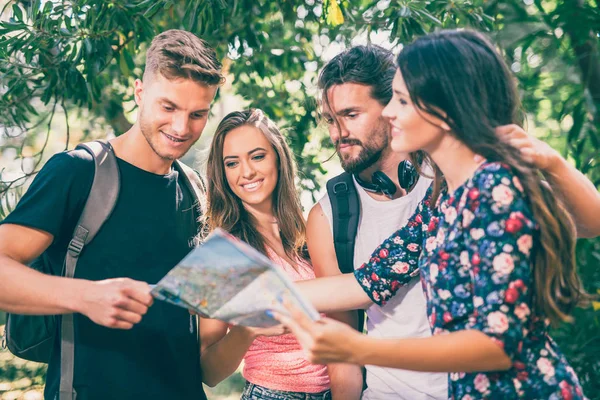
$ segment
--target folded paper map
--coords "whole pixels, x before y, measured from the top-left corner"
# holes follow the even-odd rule
[[[268,258],[247,244],[230,235],[223,230],[217,229],[198,247],[193,250],[152,289],[151,294],[156,298],[194,311],[204,317],[218,319],[232,324],[256,327],[267,327],[279,324],[276,320],[266,315],[265,311],[272,310],[287,314],[280,300],[285,299],[314,319],[319,319],[319,314],[309,302],[302,298],[285,272]]]

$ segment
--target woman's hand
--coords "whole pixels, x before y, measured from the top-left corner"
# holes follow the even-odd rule
[[[314,364],[347,363],[360,364],[358,348],[357,344],[360,342],[362,335],[347,325],[329,318],[322,318],[317,321],[313,321],[296,307],[288,303],[283,304],[289,312],[290,316],[284,315],[273,311],[273,316],[290,330],[296,337],[305,353],[307,360]]]
[[[600,193],[592,182],[581,172],[568,162],[555,150],[546,143],[529,135],[520,127],[516,125],[507,125],[496,128],[496,132],[500,138],[519,150],[525,161],[529,162],[542,171],[552,190],[561,195],[567,209],[573,217],[576,225],[578,237],[592,238],[600,235],[600,221],[597,217],[600,211]]]
[[[496,128],[496,132],[502,140],[519,150],[524,160],[532,164],[539,169],[550,173],[552,169],[557,164],[557,160],[561,157],[559,153],[548,144],[530,135],[518,125],[513,124],[502,126]]]

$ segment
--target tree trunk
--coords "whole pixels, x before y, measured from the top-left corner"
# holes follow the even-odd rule
[[[111,118],[107,120],[107,121],[113,129],[116,137],[124,133],[131,128],[132,124],[127,120],[124,114],[123,109],[118,113]]]
[[[127,119],[124,114],[123,106],[120,98],[116,97],[112,98],[107,95],[103,95],[100,103],[93,101],[92,112],[96,115],[104,118],[114,131],[115,136],[118,136],[124,133],[131,128],[132,124]]]

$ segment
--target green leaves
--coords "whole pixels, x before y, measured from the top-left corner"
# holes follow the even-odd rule
[[[0,22],[0,35],[3,35],[7,33],[22,30],[27,29],[27,25],[21,22],[13,22],[10,21],[6,22]]]
[[[47,105],[51,100],[66,101],[74,105],[92,107],[92,98],[99,101],[105,82],[101,74],[117,59],[123,77],[117,76],[117,82],[127,83],[135,67],[132,50],[124,47],[135,39],[145,44],[155,33],[154,26],[144,15],[148,10],[144,7],[130,8],[123,6],[121,2],[113,3],[89,1],[82,1],[75,4],[46,2],[40,12],[40,1],[35,1],[27,9],[27,16],[17,4],[13,5],[13,20],[0,23],[1,44],[6,65],[1,72],[7,79],[2,83],[11,88],[23,79],[27,79],[31,98],[37,98]],[[19,115],[18,106],[3,99],[1,104],[12,108]],[[155,10],[165,2],[144,2],[137,4],[145,3]],[[0,125],[11,125],[10,121],[0,115]]]
[[[134,64],[133,58],[131,54],[128,49],[123,49],[120,54],[119,62],[119,66],[121,71],[125,76],[129,76],[132,74],[135,67],[135,62]]]
[[[302,188],[317,191],[328,166],[322,162],[333,153],[327,133],[317,127],[316,76],[331,51],[349,45],[356,36],[371,39],[370,33],[388,33],[392,44],[408,43],[420,34],[448,28],[470,28],[488,32],[496,38],[519,82],[522,100],[532,130],[546,138],[596,183],[600,185],[600,106],[591,92],[590,82],[583,79],[577,47],[590,41],[597,51],[600,31],[600,9],[597,1],[509,0],[426,1],[422,0],[193,0],[119,0],[111,1],[83,0],[67,2],[33,0],[7,3],[4,14],[11,17],[0,22],[0,126],[3,131],[2,142],[18,149],[46,142],[53,114],[57,104],[72,110],[90,110],[86,118],[99,121],[119,134],[128,128],[123,105],[132,96],[128,89],[142,67],[144,52],[155,34],[171,28],[187,29],[215,46],[233,81],[233,90],[245,100],[247,105],[261,108],[283,128],[297,158]],[[588,396],[600,392],[599,350],[596,338],[600,323],[597,310],[579,310],[574,325],[563,327],[555,333],[584,383]],[[600,287],[598,260],[600,242],[596,241],[579,241],[578,260],[585,281],[593,292]],[[0,171],[0,202],[7,200],[8,184]]]
[[[157,2],[149,2],[147,3],[152,3],[149,8],[145,11],[143,15],[148,18],[151,18],[157,14],[164,6],[163,2],[159,1]]]
[[[23,21],[23,14],[21,9],[18,4],[13,4],[12,8],[13,12],[13,18],[14,20],[19,22]]]

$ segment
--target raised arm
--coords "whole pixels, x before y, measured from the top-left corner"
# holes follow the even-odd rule
[[[341,272],[338,265],[334,246],[332,232],[327,219],[323,212],[321,205],[317,203],[310,211],[307,223],[307,242],[309,252],[316,277],[340,276]],[[328,371],[331,383],[331,391],[333,400],[342,399],[360,399],[363,385],[363,371],[361,367],[353,364],[333,363],[328,365]],[[345,312],[329,313],[329,317],[346,324],[362,332],[362,327],[358,327],[358,312],[354,310]]]
[[[600,235],[600,193],[589,179],[567,161],[554,149],[546,143],[528,134],[520,127],[516,125],[507,125],[496,129],[497,133],[510,144],[520,150],[524,158],[543,171],[546,178],[552,189],[560,194],[564,200],[575,221],[578,237],[594,237]]]

